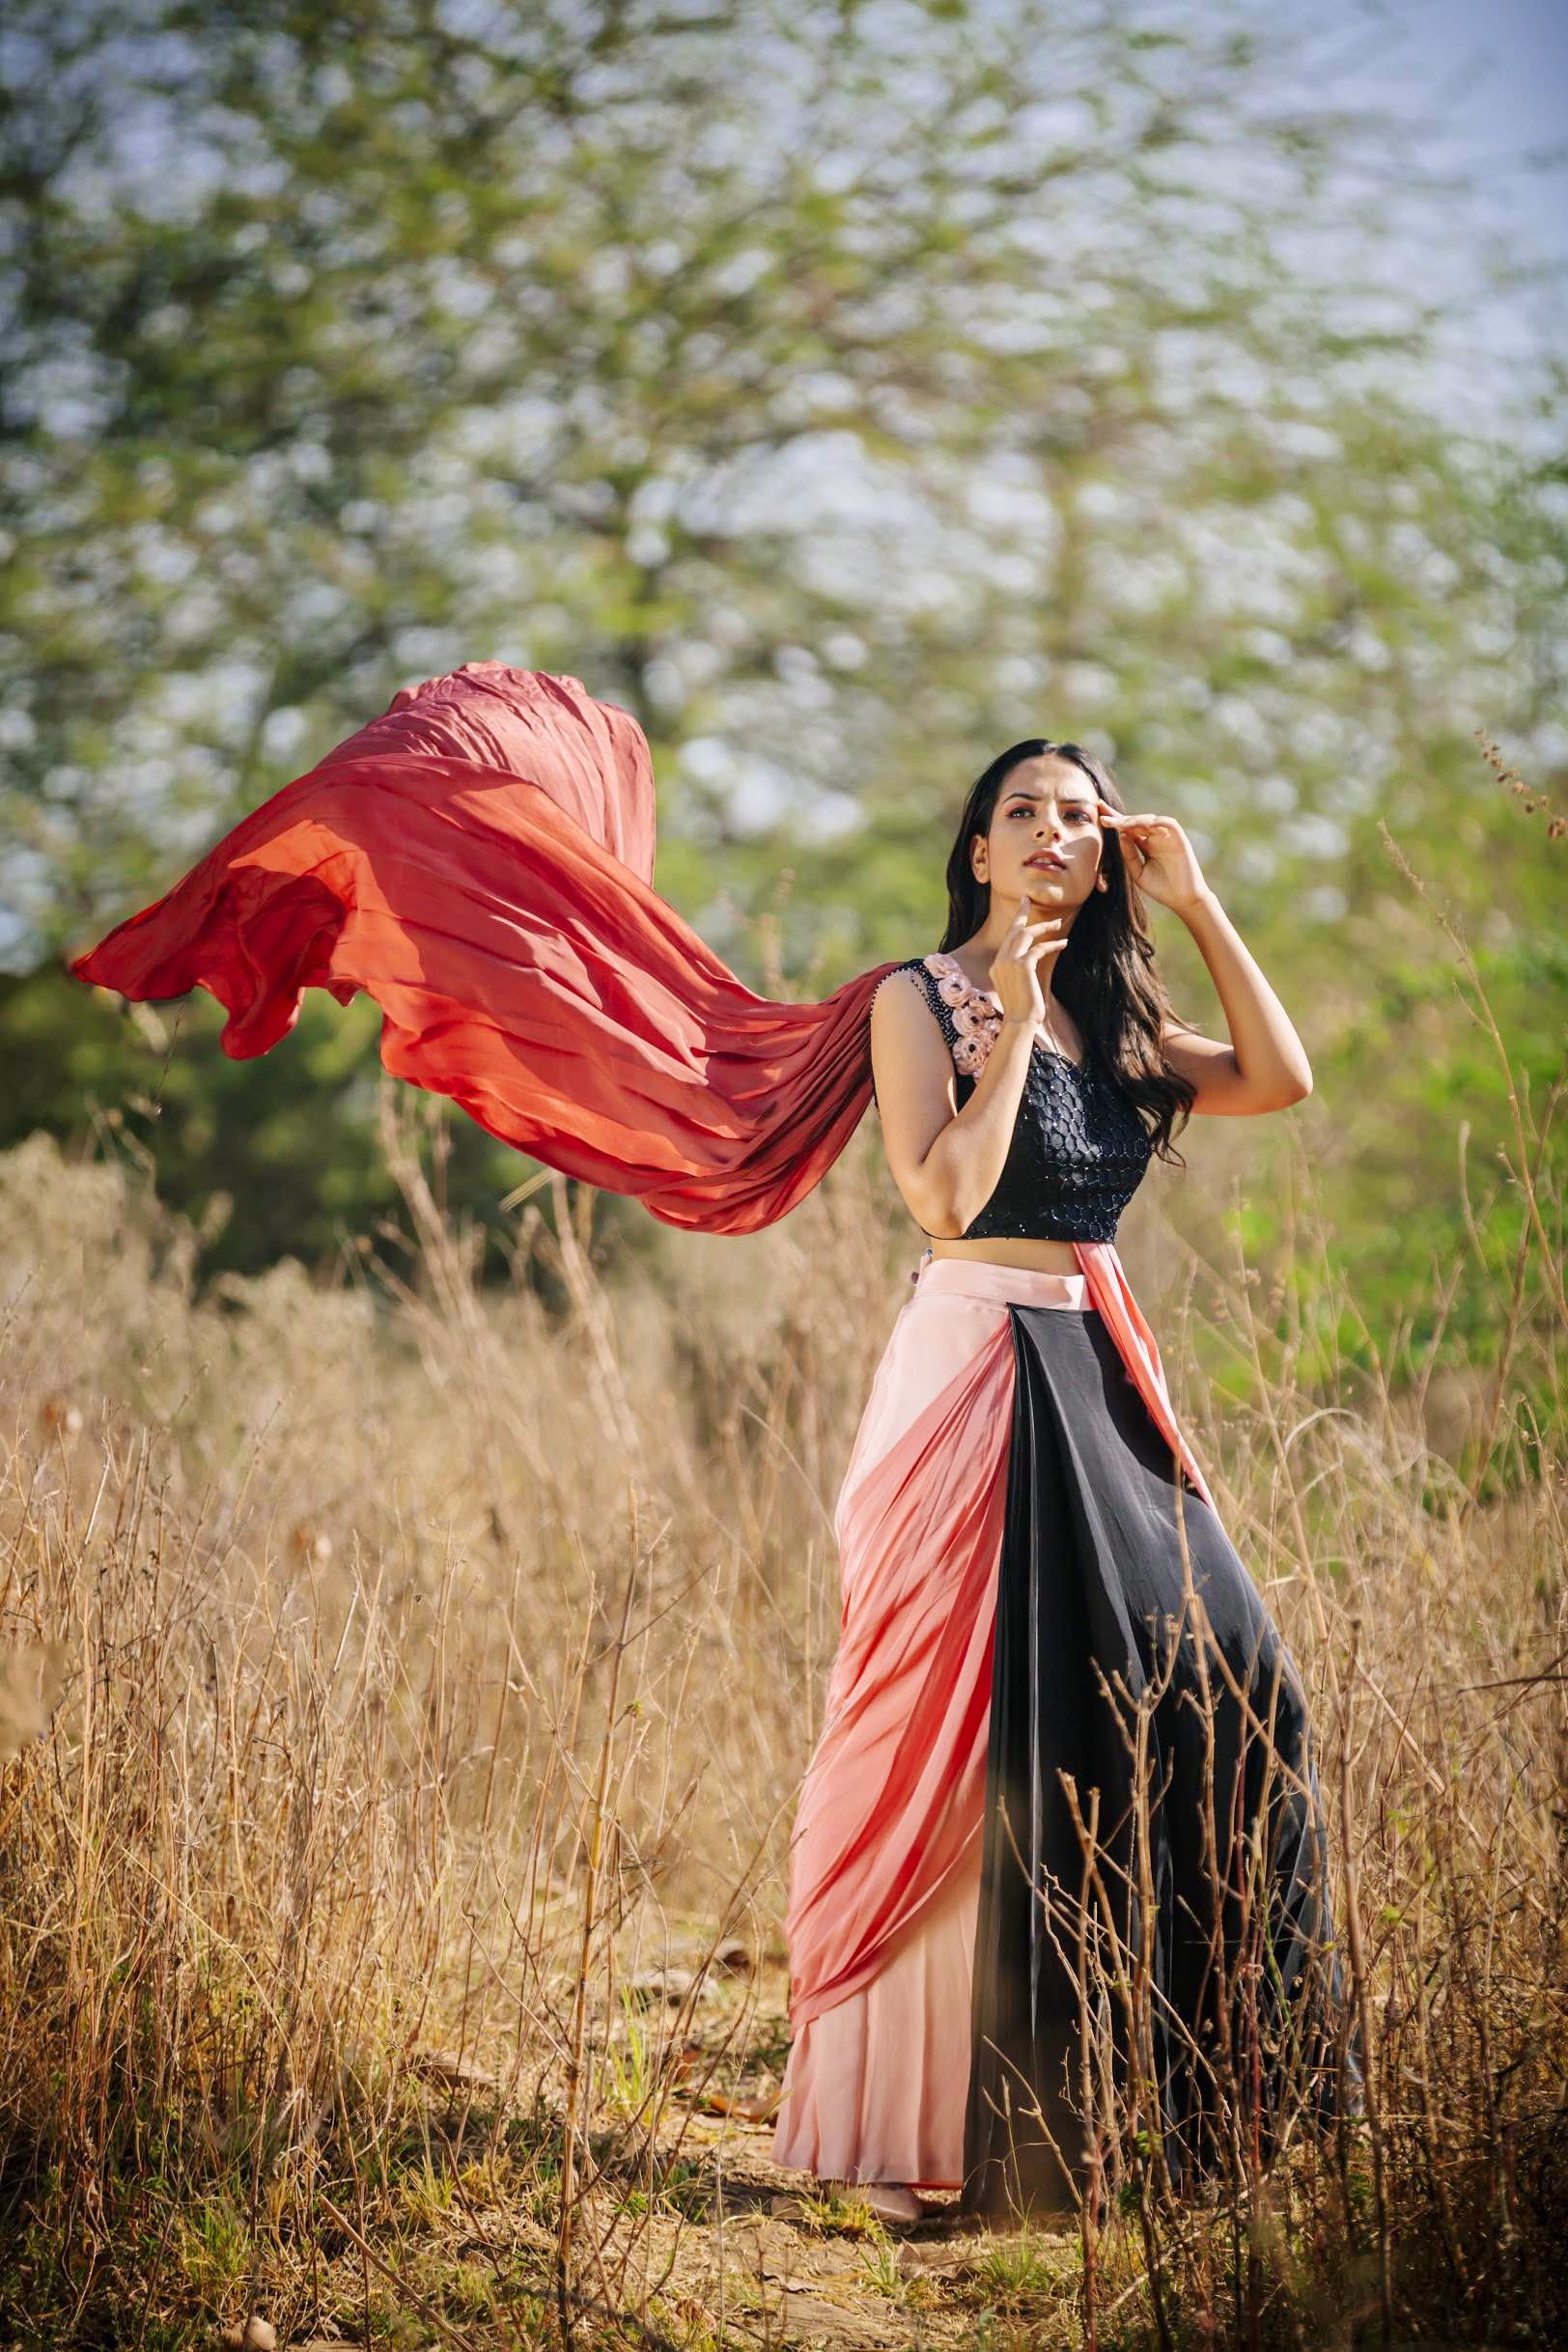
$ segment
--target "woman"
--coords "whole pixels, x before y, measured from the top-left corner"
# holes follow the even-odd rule
[[[880,1367],[837,1505],[845,1611],[825,1728],[805,1782],[790,1861],[791,2055],[774,2152],[825,2176],[869,2183],[889,2211],[919,2210],[909,2182],[959,2184],[976,2213],[1051,2204],[1070,2192],[1082,2127],[1063,2067],[1084,2056],[1087,2009],[1059,1933],[1085,1850],[1103,1870],[1099,1927],[1145,1956],[1162,2148],[1173,2176],[1209,2158],[1193,2035],[1212,2029],[1229,2061],[1235,2024],[1196,1927],[1219,1898],[1226,1984],[1256,1907],[1227,1859],[1265,1833],[1267,1978],[1316,2063],[1337,2009],[1338,1961],[1324,2001],[1316,1963],[1329,1940],[1317,1785],[1300,1680],[1220,1526],[1172,1413],[1157,1348],[1114,1250],[1115,1218],[1181,1108],[1257,1112],[1297,1100],[1310,1085],[1302,1046],[1169,818],[1126,813],[1106,770],[1078,747],[1030,739],[995,760],[970,793],[949,868],[950,919],[943,950],[858,974],[819,1003],[780,1003],[747,990],[656,892],[653,770],[641,728],[572,679],[483,661],[419,686],[236,826],[175,887],[70,964],[77,977],[142,1000],[207,987],[228,1010],[221,1045],[235,1058],[266,1052],[294,1027],[306,985],[378,1003],[385,1068],[455,1100],[485,1129],[572,1176],[640,1198],[663,1221],[718,1233],[750,1231],[786,1214],[826,1172],[877,1089],[892,1173],[932,1242]],[[1188,920],[1217,979],[1234,1044],[1198,1038],[1169,1017],[1139,910],[1152,895]],[[1129,1828],[1134,1777],[1111,1686],[1154,1708],[1153,1750],[1170,1783],[1140,1846]],[[1184,1611],[1184,1560],[1216,1639],[1214,1676],[1190,1626],[1167,1682],[1156,1629]],[[1219,1685],[1213,1755],[1180,1702],[1207,1681]],[[1281,1793],[1258,1757],[1261,1722],[1289,1780]],[[1112,2014],[1106,2047],[1125,2077],[1129,2039]],[[1067,1785],[1094,1822],[1084,1849]]]
[[[1342,1979],[1320,1980],[1330,1931],[1315,1765],[1302,1686],[1175,1427],[1151,1334],[1136,1350],[1084,1270],[1112,1249],[1117,1218],[1181,1109],[1231,1115],[1280,1108],[1310,1091],[1307,1060],[1287,1016],[1223,914],[1176,822],[1124,811],[1106,770],[1080,747],[1031,739],[999,755],[971,790],[948,864],[949,920],[942,947],[889,973],[876,991],[870,1039],[887,1158],[906,1203],[930,1242],[877,1374],[835,1512],[845,1610],[823,1731],[806,1777],[792,1849],[788,1936],[794,2033],[773,2150],[778,2161],[867,2192],[887,2218],[918,2217],[917,2185],[962,2186],[965,2211],[1067,2211],[1082,2174],[1082,1974],[1050,1918],[1071,1919],[1086,1849],[1062,1775],[1087,1808],[1097,1789],[1105,1890],[1097,1911],[1130,1956],[1139,1950],[1138,1861],[1146,1866],[1150,2034],[1168,2170],[1176,2177],[1215,2152],[1202,2128],[1217,2074],[1193,2047],[1205,2029],[1222,2045],[1245,1939],[1246,1869],[1227,1866],[1262,1827],[1268,1862],[1251,1943],[1266,1945],[1276,2024],[1307,2025],[1318,2120],[1333,2107],[1330,2035]],[[1188,920],[1214,975],[1235,1042],[1200,1037],[1171,1016],[1137,909],[1153,897]],[[1140,1850],[1133,1765],[1134,1709],[1101,1694],[1100,1674],[1148,1694],[1152,1771]],[[1193,1632],[1162,1641],[1184,1611],[1183,1535],[1217,1653],[1212,1674]]]

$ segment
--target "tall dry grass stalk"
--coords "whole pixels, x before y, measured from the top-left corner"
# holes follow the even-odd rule
[[[497,2342],[769,2340],[762,2281],[749,2303],[723,2261],[726,2155],[693,2139],[694,2086],[776,2084],[784,2054],[782,1913],[789,1828],[838,1632],[831,1502],[913,1252],[868,1134],[784,1226],[743,1242],[650,1232],[647,1250],[606,1269],[593,1246],[587,1196],[554,1178],[517,1220],[510,1286],[480,1292],[475,1246],[440,1208],[438,1115],[387,1090],[381,1132],[418,1239],[411,1268],[360,1249],[326,1287],[292,1264],[193,1295],[195,1239],[112,1161],[65,1157],[40,1134],[0,1162],[6,1269],[0,1299],[0,1685],[15,1725],[0,1760],[0,2322],[23,2339],[159,2344],[263,2302],[284,2328],[378,2340],[409,2313],[433,2341]],[[1102,2170],[1060,2341],[1336,2340],[1348,2310],[1408,2333],[1440,2317],[1453,2338],[1544,2341],[1563,2322],[1565,1769],[1560,1423],[1519,1431],[1517,1399],[1554,1397],[1563,1337],[1550,1203],[1533,1210],[1500,1380],[1456,1459],[1436,1448],[1415,1393],[1339,1362],[1307,1392],[1302,1350],[1359,1325],[1304,1180],[1287,1287],[1209,1269],[1200,1311],[1252,1378],[1246,1409],[1190,1393],[1191,1334],[1168,1275],[1180,1246],[1142,1204],[1123,1242],[1231,1531],[1306,1674],[1335,1844],[1333,1891],[1365,2039],[1366,2111],[1324,2141],[1294,2127],[1272,2165],[1242,2126],[1207,2198],[1174,2199],[1139,2118],[1103,2101]],[[1147,1954],[1084,1951],[1132,2045],[1148,2054]],[[922,2321],[929,2340],[972,2341],[976,2272]],[[1516,1181],[1531,1186],[1541,1135],[1519,1098]],[[1086,2042],[1083,2085],[1110,2079]]]

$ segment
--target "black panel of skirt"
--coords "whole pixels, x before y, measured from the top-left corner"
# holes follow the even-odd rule
[[[1132,2156],[1183,2192],[1226,2163],[1226,2136],[1269,2158],[1289,2111],[1319,2135],[1360,2105],[1360,2058],[1332,1925],[1315,1750],[1301,1676],[1262,1599],[1215,1513],[1182,1478],[1170,1453],[1098,1312],[1010,1304],[1016,1372],[1004,1538],[1000,1559],[961,2211],[998,2217],[1069,2212],[1119,2109]]]

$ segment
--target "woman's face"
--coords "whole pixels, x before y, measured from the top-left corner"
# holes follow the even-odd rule
[[[1081,905],[1095,888],[1102,859],[1103,830],[1099,818],[1099,798],[1090,777],[1074,762],[1052,753],[1021,761],[1011,770],[995,802],[988,835],[972,839],[969,852],[979,880],[990,882],[993,907],[1015,904],[1025,889],[1042,908],[1062,909]]]

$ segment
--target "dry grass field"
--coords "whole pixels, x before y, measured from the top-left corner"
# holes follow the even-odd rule
[[[831,1501],[914,1250],[868,1131],[786,1223],[744,1242],[655,1232],[636,1259],[587,1247],[591,1196],[555,1180],[517,1217],[514,1282],[479,1291],[472,1245],[439,1207],[439,1121],[387,1088],[381,1126],[419,1243],[412,1257],[375,1236],[326,1283],[294,1264],[193,1297],[194,1240],[106,1150],[70,1159],[40,1134],[0,1162],[0,2343],[160,2347],[253,2344],[992,2347],[1364,2343],[1545,2344],[1568,2338],[1564,1828],[1568,1817],[1560,1425],[1541,1425],[1567,1332],[1542,1202],[1501,1365],[1463,1385],[1465,1444],[1453,1443],[1454,1384],[1390,1394],[1374,1351],[1305,1382],[1296,1320],[1354,1331],[1330,1248],[1304,1236],[1287,1305],[1244,1277],[1162,1282],[1154,1252],[1125,1250],[1229,1528],[1309,1678],[1369,2068],[1365,2118],[1176,2210],[1127,2174],[1077,2230],[973,2233],[940,2218],[905,2233],[770,2167],[768,2119],[787,2048],[782,1920],[788,1833],[838,1633]],[[1193,1369],[1199,1319],[1254,1373],[1246,1403],[1208,1394]]]

